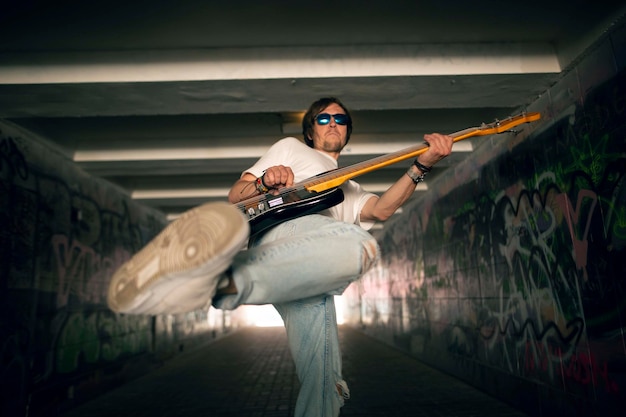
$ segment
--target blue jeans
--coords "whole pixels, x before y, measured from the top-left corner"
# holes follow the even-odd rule
[[[238,291],[236,295],[224,296],[214,301],[214,306],[223,309],[233,309],[244,304],[273,304],[281,315],[285,324],[289,345],[301,385],[296,406],[296,417],[333,417],[339,415],[339,410],[348,394],[348,389],[342,377],[340,352],[334,301],[333,296],[341,294],[350,283],[358,278],[378,260],[379,250],[375,239],[366,231],[355,225],[337,221],[323,215],[310,215],[281,223],[250,243],[250,247],[237,255],[232,264],[233,276]]]

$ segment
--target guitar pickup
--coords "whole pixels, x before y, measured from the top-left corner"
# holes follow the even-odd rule
[[[269,207],[272,208],[283,204],[284,202],[283,198],[282,197],[278,197],[267,201]]]

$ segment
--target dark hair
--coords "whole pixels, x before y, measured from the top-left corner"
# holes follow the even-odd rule
[[[334,103],[340,106],[348,117],[346,144],[348,143],[352,130],[352,120],[348,110],[341,102],[338,98],[332,97],[323,97],[311,104],[311,105],[305,114],[302,123],[302,129],[305,142],[309,147],[314,148],[313,140],[311,139],[316,116],[329,105]]]

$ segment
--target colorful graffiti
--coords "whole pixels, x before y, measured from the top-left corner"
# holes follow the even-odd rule
[[[0,307],[3,313],[0,319],[0,414],[7,415],[49,415],[54,414],[61,403],[69,401],[83,388],[97,393],[109,387],[112,381],[122,381],[126,374],[137,375],[150,370],[150,361],[156,363],[187,346],[204,342],[224,333],[227,319],[211,324],[207,312],[195,312],[175,317],[153,317],[116,315],[106,307],[107,284],[113,271],[162,229],[166,222],[162,214],[136,204],[105,181],[91,177],[27,132],[20,131],[8,123],[0,122]]]
[[[460,179],[452,174],[443,181],[455,182],[447,196],[429,195],[387,226],[380,240],[384,256],[380,265],[346,293],[352,308],[352,320],[366,326],[369,332],[467,380],[484,384],[489,372],[539,384],[594,404],[601,398],[614,405],[626,390],[626,353],[623,346],[622,331],[626,305],[626,177],[626,73],[622,73],[604,85],[598,87],[579,104],[545,122],[550,125],[521,140],[511,149],[495,146],[480,151],[493,153],[490,162],[481,167],[475,160],[471,171],[480,173],[473,179]]]

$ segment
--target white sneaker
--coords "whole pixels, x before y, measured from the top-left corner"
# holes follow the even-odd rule
[[[223,272],[229,267],[234,257],[244,246],[249,236],[249,224],[243,213],[236,206],[226,203],[206,203],[187,212],[170,224],[141,250],[115,272],[109,286],[107,301],[110,308],[116,312],[131,314],[174,314],[187,312],[209,306]]]

